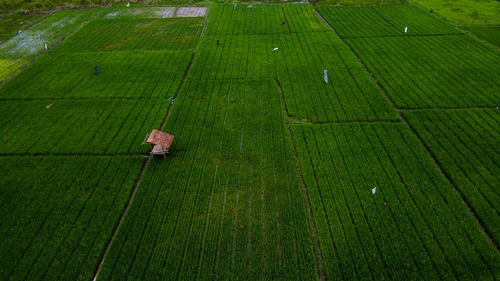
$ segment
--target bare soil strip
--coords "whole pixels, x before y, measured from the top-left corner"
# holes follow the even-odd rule
[[[207,12],[207,7],[179,7],[176,12],[176,17],[202,17],[206,16]]]

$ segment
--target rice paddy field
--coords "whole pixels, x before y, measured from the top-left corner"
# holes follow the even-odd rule
[[[61,11],[53,13],[0,45],[0,164],[0,251],[0,280],[444,280],[500,280],[500,49],[469,29],[451,23],[420,6],[394,1],[390,5],[349,6],[302,3],[211,4],[206,7],[116,7]],[[142,143],[153,128],[175,135],[169,155],[150,156],[150,146]]]

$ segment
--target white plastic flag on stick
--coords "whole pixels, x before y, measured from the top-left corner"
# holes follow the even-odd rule
[[[46,51],[48,49],[47,44],[46,42],[44,46],[45,48]]]
[[[374,187],[372,190],[372,194],[375,194],[376,192],[377,187]]]
[[[276,47],[272,50],[274,51],[278,50],[278,47]]]
[[[328,82],[328,78],[327,71],[325,68],[324,73],[324,80],[327,84]]]
[[[407,33],[408,27],[406,25],[404,32]]]

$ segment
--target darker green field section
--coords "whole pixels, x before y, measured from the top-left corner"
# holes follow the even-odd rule
[[[300,165],[310,199],[319,236],[322,254],[328,279],[337,280],[355,280],[369,278],[376,280],[388,279],[399,280],[491,280],[499,278],[500,256],[494,246],[483,237],[475,220],[470,216],[461,199],[405,124],[380,124],[370,124],[291,126],[298,152]],[[376,193],[371,192],[376,186]]]
[[[500,243],[500,216],[498,212],[500,208],[500,194],[498,188],[500,184],[500,135],[498,131],[500,124],[500,116],[497,109],[482,109],[480,110],[454,110],[442,111],[438,110],[414,111],[404,111],[403,113],[411,126],[429,149],[445,172],[449,175],[465,199],[496,242]]]
[[[405,6],[391,5],[387,6],[374,6],[364,7],[338,6],[316,7],[320,13],[342,38],[375,37],[412,36],[462,34],[464,33],[419,7],[406,5]],[[405,34],[405,27],[409,27]]]
[[[1,121],[2,134],[0,138],[0,154],[139,154],[149,152],[149,147],[140,145],[145,135],[153,128],[159,127],[167,111],[168,103],[163,100],[97,100],[48,100],[26,101],[4,101],[0,103],[0,115],[9,117]],[[45,107],[51,105],[49,109]]]
[[[316,280],[316,274],[311,239],[298,177],[295,171],[294,162],[278,90],[273,81],[261,80],[257,82],[193,80],[188,79],[176,102],[165,129],[177,137],[168,159],[154,159],[143,178],[135,200],[105,261],[103,270],[99,278],[106,280],[122,280],[127,277],[134,280],[235,280],[254,279]]]
[[[500,47],[500,25],[479,25],[475,26],[466,26],[465,28],[481,39],[482,39],[498,47]]]
[[[467,36],[454,36],[416,37],[374,38],[364,39],[347,39],[348,43],[359,56],[387,92],[398,108],[456,108],[479,107],[495,107],[498,102],[498,89],[500,89],[500,74],[496,69],[500,62],[500,53],[478,42]]]
[[[3,168],[0,172],[0,198],[1,209],[0,247],[3,256],[0,260],[0,279],[5,280],[91,280],[97,263],[126,203],[144,159],[135,157],[55,157],[51,156],[41,157],[21,157],[0,157],[0,164]]]

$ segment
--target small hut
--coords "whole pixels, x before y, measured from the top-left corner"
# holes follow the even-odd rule
[[[153,155],[164,155],[169,152],[169,149],[173,141],[174,136],[164,132],[157,130],[152,130],[152,131],[147,138],[146,142],[153,145],[151,153]]]

